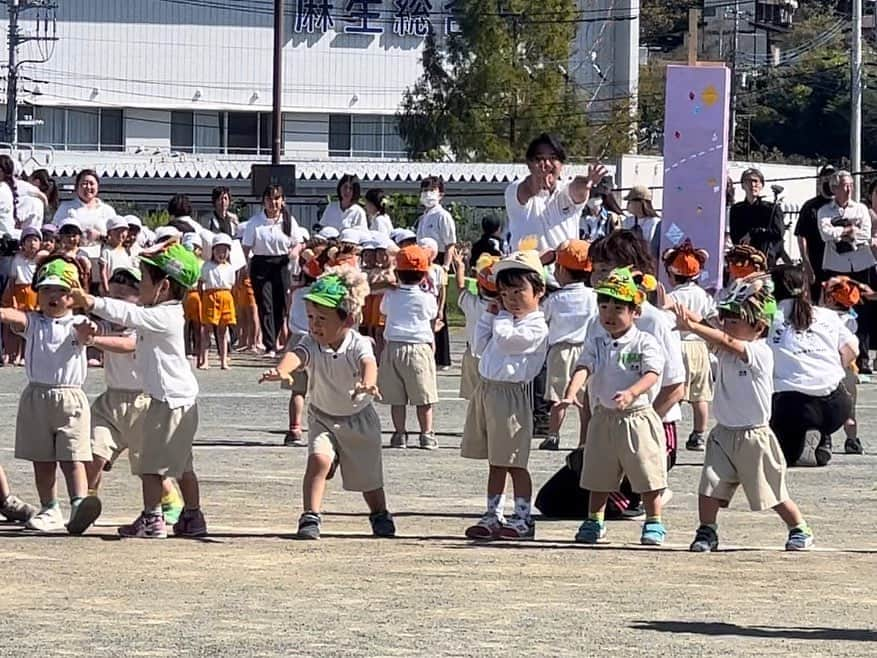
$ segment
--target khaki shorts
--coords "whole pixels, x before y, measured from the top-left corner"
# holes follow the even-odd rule
[[[583,350],[583,344],[577,344],[562,342],[549,347],[547,358],[547,378],[544,396],[545,400],[555,402],[562,400],[567,387],[573,376],[577,362]],[[583,400],[583,395],[580,391],[579,400]]]
[[[382,460],[382,444],[380,419],[373,405],[368,406],[355,415],[344,417],[331,416],[320,411],[311,405],[308,414],[309,444],[309,454],[325,455],[333,459],[337,456],[340,468],[343,488],[350,491],[368,492],[383,488]]]
[[[625,475],[628,479],[634,492],[641,493],[665,489],[667,485],[667,460],[664,428],[661,420],[652,407],[620,411],[597,406],[588,425],[581,482],[582,488],[597,492],[612,492],[618,489]]]
[[[143,414],[150,405],[150,397],[138,391],[130,391],[114,389],[108,389],[91,404],[91,431],[93,456],[109,461],[115,456],[127,449],[136,457],[130,457],[132,465],[140,451],[138,424]]]
[[[460,397],[466,400],[471,399],[480,380],[479,367],[480,359],[472,354],[467,348],[463,354],[461,366],[461,376],[459,394]]]
[[[713,392],[712,371],[709,356],[709,351],[705,342],[698,340],[682,340],[683,360],[686,368],[687,378],[683,400],[689,402],[709,402],[713,400]]]
[[[197,404],[187,407],[179,407],[172,410],[166,402],[151,398],[148,407],[142,415],[139,425],[140,436],[136,440],[140,442],[141,447],[139,458],[132,461],[132,472],[136,475],[161,475],[178,479],[185,473],[193,471],[193,459],[192,448],[195,434],[198,428],[199,414]]]
[[[772,508],[790,498],[786,484],[786,464],[780,444],[770,428],[766,426],[744,429],[732,429],[717,424],[709,434],[699,488],[699,494],[730,503],[738,485],[742,486],[752,511],[759,511]]]
[[[306,395],[308,388],[308,374],[306,369],[302,368],[292,374],[292,382],[284,381],[280,384],[282,389],[291,391],[295,394]],[[300,343],[304,336],[300,334],[291,334],[285,349],[287,353],[292,351]]]
[[[842,383],[844,387],[850,395],[852,402],[852,409],[850,419],[856,420],[857,391],[858,383],[858,373],[854,370],[850,368],[845,370],[845,377]]]
[[[461,455],[465,458],[487,460],[491,466],[526,468],[528,464],[533,425],[531,384],[490,381],[481,379],[468,406],[461,445]]]
[[[414,405],[419,406],[434,404],[438,401],[435,358],[431,345],[424,343],[412,344],[389,341],[383,350],[379,369],[378,386],[384,403],[394,406]]]
[[[45,386],[31,383],[25,388],[20,397],[16,422],[15,457],[32,462],[92,462],[90,423],[90,411],[87,397],[81,388]]]

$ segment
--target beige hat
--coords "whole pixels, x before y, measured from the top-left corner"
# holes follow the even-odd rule
[[[625,198],[626,201],[652,201],[652,193],[648,187],[640,185],[637,185],[632,187]]]
[[[534,272],[545,278],[544,268],[538,252],[534,250],[523,250],[514,252],[494,265],[492,274],[496,275],[505,270],[525,270]]]

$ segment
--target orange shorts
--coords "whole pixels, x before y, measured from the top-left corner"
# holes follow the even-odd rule
[[[3,306],[11,307],[18,310],[25,311],[33,311],[37,309],[38,298],[37,294],[29,284],[15,284],[8,295],[4,295],[2,302]]]
[[[236,304],[239,308],[248,307],[256,307],[257,305],[254,291],[249,276],[244,276],[239,284],[236,284],[233,290],[234,299]]]
[[[231,291],[226,289],[216,289],[203,292],[201,300],[201,323],[206,325],[217,326],[223,325],[227,326],[236,324],[236,315],[233,295]]]
[[[184,300],[184,312],[186,321],[200,323],[201,321],[202,309],[200,293],[196,290],[190,290]]]
[[[362,321],[361,323],[363,327],[372,328],[381,327],[385,326],[385,318],[380,312],[380,306],[383,295],[371,294],[366,297],[362,313]]]

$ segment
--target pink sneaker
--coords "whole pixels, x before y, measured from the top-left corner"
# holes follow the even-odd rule
[[[121,537],[130,538],[141,538],[152,539],[167,538],[167,532],[162,514],[155,515],[142,513],[132,524],[122,526],[118,528],[118,533]]]
[[[200,509],[194,510],[184,509],[178,521],[173,525],[173,529],[175,536],[192,538],[203,537],[208,534],[207,530],[206,521]]]

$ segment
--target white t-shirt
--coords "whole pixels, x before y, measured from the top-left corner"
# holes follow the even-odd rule
[[[655,233],[661,221],[659,217],[647,217],[639,219],[632,215],[627,215],[623,218],[622,225],[622,229],[633,230],[638,226],[642,233],[643,239],[651,245],[655,237]]]
[[[546,321],[549,327],[549,346],[563,342],[567,343],[580,344],[584,342],[588,326],[588,320],[597,315],[597,298],[593,289],[586,287],[582,281],[566,285],[559,290],[552,293],[546,298],[542,306]]]
[[[824,396],[834,392],[846,375],[838,351],[847,345],[858,354],[858,341],[834,312],[821,307],[813,307],[813,320],[809,328],[804,331],[796,331],[786,319],[791,310],[792,300],[782,300],[767,339],[774,356],[774,387],[777,392],[795,391],[813,396]]]
[[[44,221],[45,207],[43,203],[40,199],[24,194],[19,193],[17,208],[18,222],[21,229],[30,227],[40,229],[43,225]],[[20,188],[23,183],[19,181],[17,184]]]
[[[384,214],[377,214],[371,221],[371,226],[369,230],[379,232],[388,236],[394,229],[392,222],[388,215]]]
[[[480,356],[475,350],[475,338],[477,325],[482,315],[486,310],[489,305],[487,301],[465,289],[459,292],[457,302],[458,306],[463,313],[466,321],[465,329],[466,333],[468,350],[470,354],[477,357]]]
[[[542,311],[536,311],[518,320],[508,311],[501,311],[495,315],[491,313],[483,313],[476,327],[475,346],[475,353],[480,354],[479,373],[483,378],[492,381],[519,383],[530,382],[536,377],[545,362],[548,346],[548,328]]]
[[[288,326],[292,334],[301,336],[309,334],[309,326],[305,296],[310,292],[311,286],[303,286],[292,290],[290,309],[289,308]]]
[[[592,405],[599,405],[609,409],[617,409],[617,404],[613,399],[615,394],[632,386],[647,373],[654,373],[659,375],[657,383],[634,401],[629,408],[633,409],[648,407],[657,396],[661,386],[660,375],[664,369],[665,358],[661,348],[655,337],[640,330],[634,325],[622,336],[615,338],[605,332],[592,336],[585,342],[583,351],[575,367],[588,369],[589,375],[589,392]]]
[[[87,321],[86,317],[71,313],[59,318],[50,318],[40,313],[30,311],[27,315],[27,323],[24,335],[26,340],[25,357],[27,378],[29,382],[49,386],[81,387],[85,383],[87,372],[86,346],[79,341],[75,328],[78,324]]]
[[[293,245],[292,238],[283,231],[283,219],[279,216],[276,220],[267,218],[264,212],[260,212],[248,221],[244,230],[242,242],[243,246],[252,249],[252,256],[283,256],[288,255],[290,249]],[[291,235],[297,235],[298,226],[294,218],[291,218]]]
[[[127,391],[142,391],[142,383],[137,370],[135,352],[125,354],[108,351],[104,351],[104,372],[107,389]],[[136,331],[129,329],[117,327],[108,322],[102,321],[100,325],[104,336],[113,336],[136,337]]]
[[[3,182],[0,185],[0,234],[10,233],[16,229],[13,210],[14,206],[14,199],[12,191],[7,183]]]
[[[97,199],[95,206],[90,208],[85,205],[77,196],[70,200],[62,202],[59,206],[53,218],[53,223],[59,227],[67,217],[73,217],[78,220],[84,233],[90,229],[95,230],[102,235],[106,235],[106,224],[108,220],[117,215],[113,207]]]
[[[510,247],[516,250],[521,239],[531,236],[539,238],[539,250],[556,249],[564,240],[578,239],[580,218],[586,202],[575,203],[569,195],[569,182],[558,183],[553,192],[544,192],[529,199],[525,205],[521,205],[517,197],[518,188],[523,181],[517,181],[510,184],[505,190],[505,207],[509,219]]]
[[[433,326],[432,321],[437,317],[438,309],[436,298],[416,285],[401,285],[397,288],[386,290],[381,301],[380,312],[386,318],[384,337],[387,342],[397,342],[415,344],[425,343],[432,344],[434,340]]]
[[[99,262],[102,266],[106,264],[108,272],[109,279],[115,271],[122,268],[130,268],[134,265],[131,255],[126,251],[124,247],[120,247],[115,249],[109,247],[105,247],[101,249]]]
[[[231,290],[234,286],[236,279],[236,271],[232,265],[228,262],[220,264],[211,260],[204,262],[201,272],[201,281],[203,282],[205,291],[214,290]]]
[[[715,316],[717,312],[715,299],[711,296],[702,288],[693,281],[690,281],[677,286],[671,291],[668,294],[673,300],[680,303],[690,310],[698,314],[705,319],[709,319]],[[691,332],[681,332],[682,340],[698,340],[704,342],[697,335]]]
[[[319,222],[322,227],[332,227],[340,231],[351,228],[368,231],[368,221],[366,212],[360,205],[354,204],[345,210],[341,209],[340,205],[337,201],[329,204],[321,217]]]
[[[425,238],[431,238],[437,242],[439,253],[444,253],[457,242],[456,227],[452,215],[443,207],[439,204],[423,213],[418,221],[416,234],[418,242]]]
[[[13,257],[11,266],[14,277],[14,283],[17,285],[31,285],[37,268],[37,264],[35,259],[28,259],[23,254],[19,253]]]
[[[718,423],[732,429],[744,429],[768,425],[770,419],[773,388],[773,376],[774,356],[770,347],[763,339],[745,344],[747,358],[745,362],[734,354],[725,350],[719,350],[714,391],[713,412]]]
[[[320,345],[310,336],[305,336],[293,350],[301,359],[308,373],[308,392],[311,405],[317,410],[329,415],[345,417],[358,413],[370,405],[372,401],[369,396],[358,396],[354,400],[353,393],[355,384],[362,379],[363,370],[362,362],[367,360],[376,361],[371,340],[350,329],[337,351]]]

